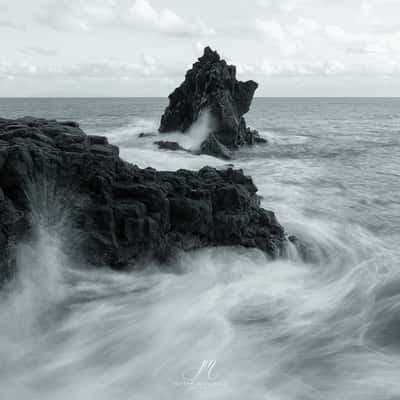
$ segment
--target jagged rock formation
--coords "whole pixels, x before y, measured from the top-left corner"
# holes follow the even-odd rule
[[[13,265],[13,252],[17,242],[30,236],[38,216],[48,225],[56,225],[63,221],[63,233],[68,253],[83,258],[95,265],[109,265],[115,268],[123,267],[142,257],[153,257],[165,259],[178,249],[189,250],[204,246],[235,245],[260,248],[273,257],[284,252],[286,241],[283,229],[276,220],[273,212],[260,208],[255,186],[250,178],[245,176],[241,170],[217,170],[206,166],[197,172],[182,170],[175,172],[159,172],[151,168],[141,169],[120,159],[118,148],[109,144],[105,137],[87,136],[74,122],[58,122],[26,117],[18,120],[0,119],[0,277],[4,278],[10,275]]]
[[[222,60],[217,52],[206,47],[203,55],[186,74],[184,82],[169,95],[169,103],[161,119],[159,130],[162,133],[177,131],[186,132],[199,117],[201,113],[207,110],[211,114],[213,126],[212,132],[201,147],[201,151],[217,157],[230,158],[230,150],[234,150],[245,144],[253,144],[258,141],[265,142],[259,136],[258,132],[247,127],[243,115],[249,111],[250,105],[258,85],[255,81],[240,82],[236,78],[236,68]]]

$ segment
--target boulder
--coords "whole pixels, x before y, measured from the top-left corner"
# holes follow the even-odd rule
[[[223,170],[206,167],[197,172],[184,170],[173,172],[161,172],[151,168],[141,169],[120,159],[117,147],[109,144],[106,138],[85,135],[74,122],[62,123],[42,119],[25,118],[16,120],[0,119],[0,278],[4,280],[12,275],[16,246],[21,240],[30,238],[37,224],[44,224],[51,229],[61,229],[67,254],[81,262],[83,260],[95,266],[110,266],[114,268],[123,268],[136,263],[145,256],[164,261],[180,250],[189,250],[205,246],[236,245],[259,248],[274,258],[285,251],[287,241],[284,231],[272,212],[261,208],[254,182],[241,171],[230,168]]]
[[[203,112],[209,112],[212,126],[209,133],[214,136],[211,140],[211,145],[201,146],[204,152],[219,157],[226,158],[226,152],[221,150],[219,146],[215,146],[215,140],[229,150],[234,150],[245,144],[254,144],[254,137],[258,137],[258,132],[247,128],[244,116],[249,110],[251,102],[258,85],[255,81],[240,82],[236,78],[236,68],[222,60],[217,52],[206,46],[204,53],[186,74],[184,82],[169,95],[169,103],[161,119],[159,132],[163,133],[179,131],[185,133],[199,118]]]

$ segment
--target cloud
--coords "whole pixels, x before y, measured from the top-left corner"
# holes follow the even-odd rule
[[[43,48],[39,46],[31,45],[32,46],[27,46],[22,49],[21,52],[22,53],[29,55],[49,56],[52,56],[57,54],[57,52],[55,49],[51,49]]]
[[[344,75],[352,72],[352,69],[341,62],[337,60],[318,61],[306,62],[298,62],[287,60],[274,65],[267,62],[264,62],[262,66],[262,71],[267,75],[294,76],[321,76]]]
[[[0,78],[12,80],[18,77],[30,77],[34,76],[37,72],[37,67],[31,63],[21,62],[0,61]]]
[[[47,7],[40,11],[37,16],[37,21],[42,24],[55,30],[76,31],[88,31],[92,29],[96,26],[109,23],[115,19],[115,8],[116,4],[114,0],[90,0],[86,1],[78,0],[59,0],[55,2],[48,3]]]
[[[293,36],[299,38],[305,36],[305,35],[314,33],[320,30],[321,26],[319,22],[318,22],[313,19],[308,18],[300,17],[297,21],[293,26],[289,28],[289,30]]]
[[[137,62],[127,62],[115,59],[106,59],[90,63],[52,66],[39,66],[31,63],[23,62],[0,61],[0,78],[5,79],[27,78],[32,79],[48,79],[65,78],[97,80],[126,80],[145,77],[163,79],[177,76],[182,72],[176,69],[176,66],[167,66],[158,63],[156,59],[152,56],[143,54]]]
[[[346,31],[341,27],[333,25],[329,25],[324,28],[324,33],[326,38],[332,43],[339,46],[343,50],[348,53],[363,54],[379,52],[379,45],[377,42],[376,38],[363,33],[362,34],[358,34]]]
[[[333,2],[326,0],[257,0],[257,6],[268,11],[269,21],[259,16],[256,25],[259,31],[263,32],[268,41],[278,47],[284,56],[289,56],[300,53],[320,51],[322,55],[329,51],[340,52],[359,56],[385,54],[397,57],[400,45],[395,42],[399,40],[400,25],[397,21],[396,16],[400,10],[400,0],[340,0]],[[329,24],[329,19],[338,21],[337,25]]]
[[[153,78],[162,80],[175,78],[180,79],[182,71],[174,65],[167,65],[160,63],[152,56],[143,54],[138,61],[134,63],[113,59],[108,59],[90,63],[59,66],[40,66],[25,62],[0,62],[0,78],[7,79],[27,78],[32,79],[46,79],[69,78],[76,80],[128,80],[138,78]],[[343,75],[355,73],[367,73],[372,72],[373,68],[365,68],[361,71],[359,67],[353,66],[346,66],[342,62],[335,60],[308,62],[298,62],[292,59],[285,59],[274,62],[264,60],[257,64],[245,64],[238,62],[233,62],[236,66],[239,74],[270,77],[274,76],[285,77],[308,76],[322,76]],[[400,73],[400,65],[393,63],[389,68],[385,69],[384,73]]]
[[[155,9],[148,0],[137,0],[129,6],[125,3],[121,4],[114,0],[62,0],[49,3],[47,7],[39,12],[37,19],[40,23],[56,30],[75,31],[85,32],[86,31],[91,31],[99,27],[110,26],[120,28],[122,27],[146,31],[152,31],[173,36],[203,36],[214,35],[216,32],[198,17],[195,21],[187,22],[180,16],[173,11],[167,8],[160,10]]]
[[[259,7],[266,9],[271,7],[271,0],[257,0],[256,3]]]
[[[160,11],[156,10],[147,0],[136,0],[126,17],[126,22],[141,29],[158,31],[164,33],[176,36],[203,36],[214,35],[215,31],[209,27],[200,19],[198,19],[191,23],[186,23],[183,19],[170,9],[166,8]]]
[[[257,64],[248,64],[236,63],[238,73],[248,76],[260,77],[264,76],[269,77],[280,77],[284,78],[301,77],[324,77],[328,78],[333,76],[348,77],[355,78],[353,77],[368,76],[372,77],[383,76],[400,76],[400,62],[393,61],[383,64],[378,61],[367,63],[346,63],[342,61],[333,59],[321,61],[299,61],[289,58],[272,62],[266,59]]]
[[[395,57],[399,55],[400,49],[400,31],[387,32],[383,32],[379,35],[368,33],[355,33],[349,32],[338,26],[333,26],[331,25],[324,28],[324,35],[332,42],[337,45],[346,52],[356,54],[386,54]]]
[[[274,20],[268,20],[256,19],[255,24],[255,28],[264,35],[265,38],[272,44],[278,47],[284,56],[292,55],[298,52],[301,48],[303,38],[306,36],[314,33],[321,29],[320,25],[317,21],[307,18],[301,17],[295,22],[290,24],[284,25]]]
[[[25,28],[25,26],[21,24],[16,23],[12,21],[3,19],[0,19],[0,28],[5,28],[17,30],[24,30]]]
[[[309,0],[257,0],[257,4],[260,8],[265,9],[271,12],[286,13],[292,13],[296,11],[300,8],[304,6],[305,3],[309,2]]]
[[[265,20],[257,19],[255,22],[256,29],[263,33],[264,37],[272,44],[277,46],[281,51],[285,55],[289,55],[295,53],[297,49],[296,43],[292,41],[287,32],[280,23],[274,20]]]
[[[361,5],[361,15],[366,18],[370,18],[373,14],[373,8],[374,10],[373,4],[369,1],[363,1]]]
[[[380,34],[384,35],[389,34],[396,34],[400,32],[400,24],[396,23],[395,24],[379,23],[375,23],[371,28],[371,32],[374,34]]]
[[[245,73],[273,77],[271,76],[290,77],[321,76],[344,75],[352,72],[353,70],[345,65],[341,62],[336,60],[300,62],[292,59],[286,59],[275,62],[272,62],[265,60],[258,64],[237,64],[238,73]]]
[[[333,25],[329,25],[324,28],[325,33],[327,37],[333,41],[340,43],[350,44],[353,43],[360,43],[364,42],[365,38],[365,36],[361,34],[356,34],[349,32],[346,31],[341,27]]]

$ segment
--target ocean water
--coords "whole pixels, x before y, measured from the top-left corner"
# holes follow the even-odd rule
[[[400,99],[336,99],[255,99],[246,120],[268,140],[270,144],[240,149],[232,163],[253,177],[265,208],[274,210],[287,231],[307,241],[313,258],[305,263],[294,253],[289,259],[270,261],[260,251],[237,248],[212,248],[183,254],[177,265],[165,272],[157,264],[147,265],[143,271],[120,273],[71,264],[63,252],[64,237],[61,231],[39,226],[33,242],[21,244],[18,253],[18,278],[0,294],[0,399],[171,399],[366,400],[394,400],[400,398]],[[226,162],[210,157],[158,150],[152,143],[158,136],[139,137],[139,132],[156,133],[160,116],[166,104],[166,99],[0,99],[0,116],[9,118],[29,115],[78,121],[87,133],[105,135],[121,148],[122,157],[135,164],[169,170],[181,168],[197,169],[205,165],[224,167]],[[185,145],[196,146],[195,136],[207,127],[200,125]]]

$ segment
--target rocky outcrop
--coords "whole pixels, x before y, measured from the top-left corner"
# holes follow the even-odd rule
[[[210,144],[202,146],[206,153],[220,157],[226,158],[230,150],[234,150],[245,144],[254,144],[259,138],[258,132],[247,128],[243,115],[249,111],[250,105],[258,85],[253,81],[241,82],[236,79],[236,69],[234,65],[229,65],[221,59],[218,53],[206,47],[203,55],[186,74],[184,82],[169,95],[169,103],[161,119],[159,131],[163,133],[176,131],[187,132],[194,122],[197,121],[202,112],[207,111],[211,114],[212,126],[210,133],[214,137],[209,140]],[[229,151],[221,151],[220,146],[215,146],[215,140]],[[217,151],[213,151],[214,147]]]
[[[177,250],[189,250],[204,246],[239,245],[261,249],[273,257],[283,253],[286,243],[284,232],[272,212],[260,208],[257,189],[250,178],[245,176],[241,170],[218,170],[206,167],[197,172],[182,170],[174,172],[160,172],[151,168],[141,169],[120,159],[118,148],[109,144],[105,137],[85,135],[76,123],[50,121],[42,119],[24,118],[16,120],[0,119],[0,274],[3,279],[11,274],[15,245],[22,239],[29,238],[35,225],[39,222],[62,229],[66,251],[95,265],[109,265],[115,268],[122,268],[144,257],[153,257],[164,261]]]

